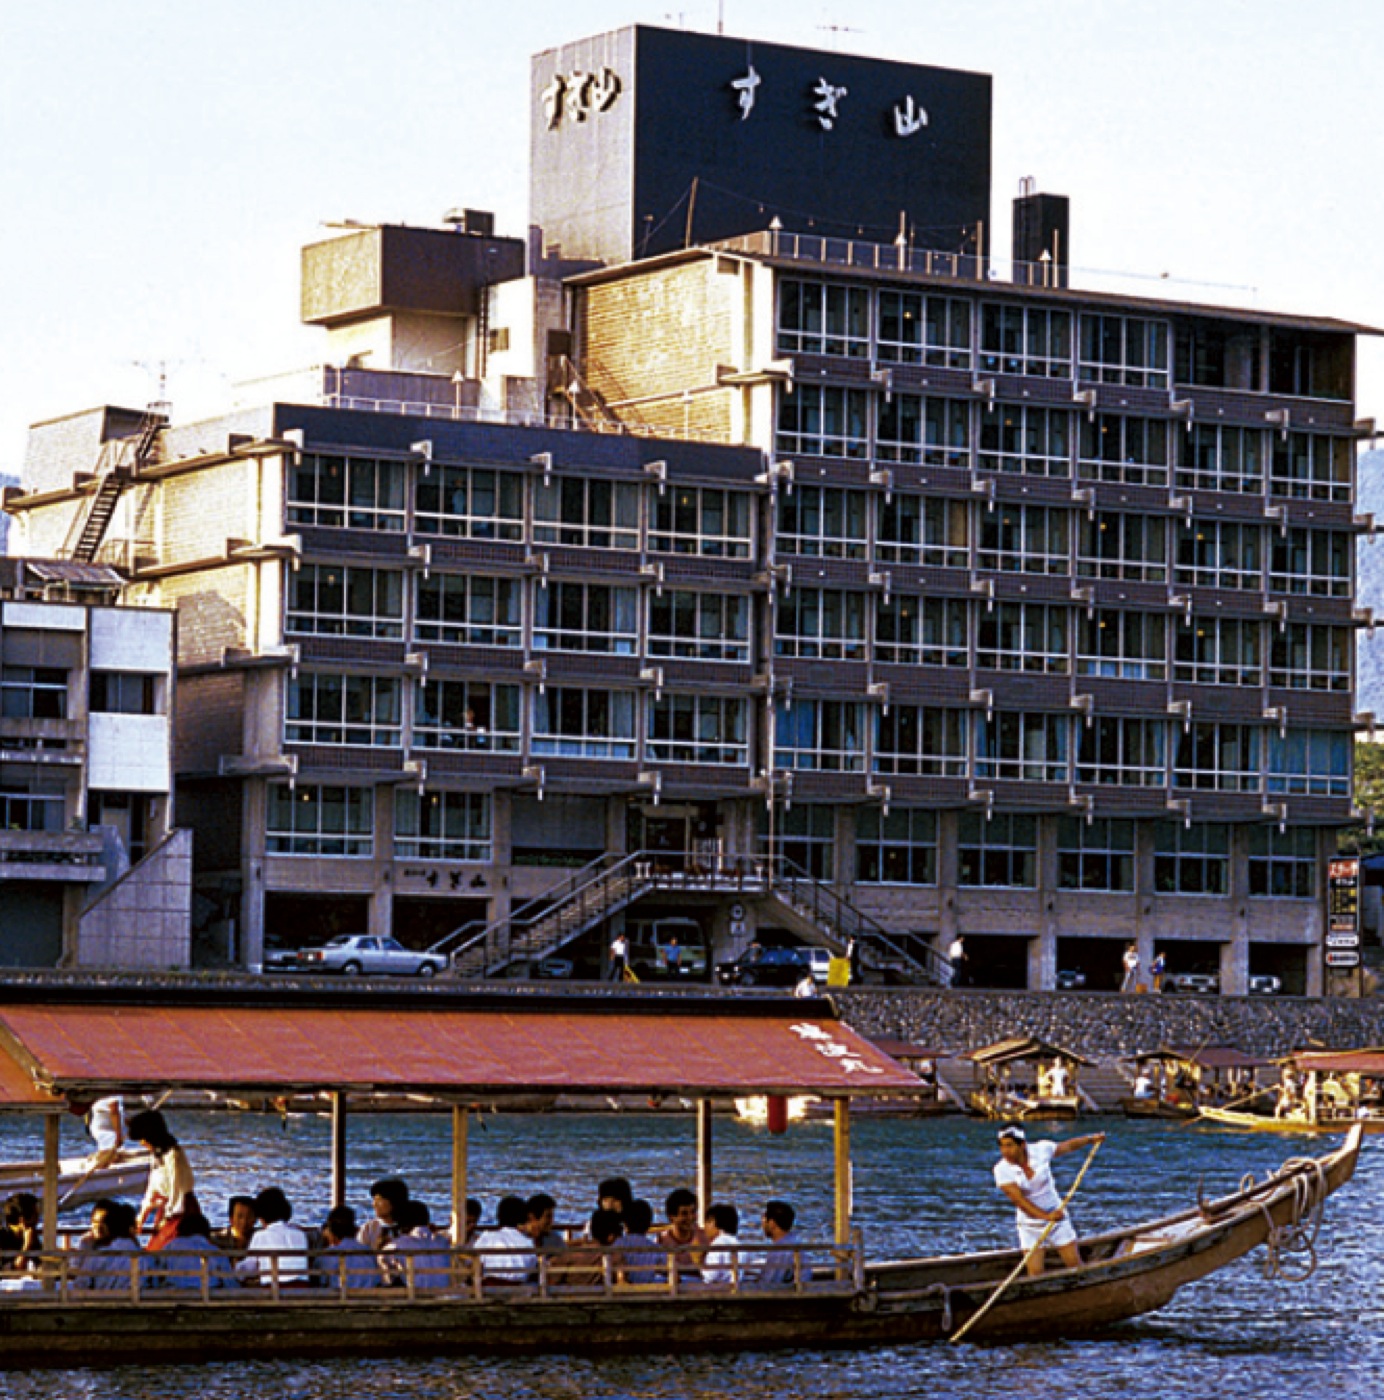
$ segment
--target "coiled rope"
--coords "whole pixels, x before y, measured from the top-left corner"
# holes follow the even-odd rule
[[[1266,1180],[1264,1188],[1291,1180],[1291,1216],[1282,1226],[1275,1222],[1267,1201],[1260,1205],[1267,1226],[1264,1274],[1266,1278],[1279,1278],[1289,1282],[1304,1282],[1316,1271],[1318,1260],[1316,1245],[1329,1189],[1325,1169],[1317,1159],[1290,1159]],[[1248,1173],[1241,1183],[1241,1190],[1248,1192],[1255,1188],[1254,1176]]]

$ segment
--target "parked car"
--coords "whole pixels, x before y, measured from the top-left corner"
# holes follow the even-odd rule
[[[265,973],[284,973],[297,971],[299,967],[299,949],[265,949],[262,963],[259,970]]]
[[[1275,995],[1282,992],[1282,981],[1278,976],[1266,974],[1254,974],[1249,977],[1248,984],[1248,990],[1251,995]]]
[[[570,980],[575,974],[575,965],[572,959],[559,956],[549,956],[541,959],[533,965],[532,975],[535,979],[550,980]]]
[[[702,927],[695,919],[682,917],[668,917],[646,922],[632,922],[630,928],[630,966],[639,981],[679,980],[703,981],[707,978],[708,959]]]
[[[803,947],[784,947],[762,948],[755,946],[735,960],[718,964],[716,970],[717,980],[724,985],[781,987],[794,987],[807,975],[814,975],[810,949]]]
[[[336,972],[346,975],[377,974],[432,978],[447,968],[447,959],[442,955],[408,949],[391,937],[352,934],[337,936],[321,947],[300,950],[298,960],[299,970],[313,972]]]
[[[1084,988],[1086,984],[1086,976],[1084,972],[1074,969],[1059,969],[1056,974],[1055,987],[1059,990],[1075,990]]]
[[[805,947],[802,951],[806,953],[813,980],[820,985],[827,985],[832,955],[831,950],[821,947]]]
[[[1218,976],[1214,974],[1194,973],[1175,973],[1167,976],[1164,985],[1166,992],[1193,994],[1213,995],[1219,992],[1220,981]]]

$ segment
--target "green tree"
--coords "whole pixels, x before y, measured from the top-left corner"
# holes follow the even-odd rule
[[[1384,743],[1362,739],[1356,741],[1354,755],[1354,806],[1364,815],[1362,820],[1338,831],[1337,843],[1339,851],[1366,855],[1384,850]]]

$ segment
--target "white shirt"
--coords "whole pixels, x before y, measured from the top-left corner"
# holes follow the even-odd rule
[[[703,1282],[710,1284],[728,1284],[733,1282],[733,1273],[738,1259],[743,1277],[745,1258],[735,1250],[740,1243],[735,1235],[722,1231],[704,1257],[702,1273]]]
[[[288,1222],[277,1221],[256,1230],[247,1254],[235,1267],[240,1278],[268,1283],[273,1275],[273,1262],[269,1254],[277,1255],[278,1277],[280,1282],[301,1282],[308,1278],[307,1237],[302,1230]]]
[[[503,1227],[484,1232],[475,1239],[472,1246],[479,1250],[491,1250],[508,1249],[509,1253],[486,1254],[481,1257],[482,1273],[487,1277],[513,1283],[525,1283],[536,1268],[536,1258],[532,1239],[517,1227]]]
[[[1001,1189],[1010,1184],[1017,1185],[1026,1200],[1040,1211],[1051,1211],[1060,1207],[1062,1202],[1051,1173],[1051,1164],[1058,1145],[1052,1141],[1040,1140],[1027,1143],[1028,1166],[1033,1175],[1026,1175],[1022,1165],[1001,1159],[992,1170],[997,1188]],[[1019,1222],[1026,1222],[1032,1218],[1020,1209],[1015,1208]]]
[[[1050,1094],[1058,1097],[1065,1096],[1069,1093],[1068,1074],[1064,1066],[1059,1064],[1054,1066],[1050,1072],[1048,1082]]]
[[[122,1100],[117,1095],[96,1100],[90,1108],[88,1128],[99,1152],[115,1151],[124,1140]]]

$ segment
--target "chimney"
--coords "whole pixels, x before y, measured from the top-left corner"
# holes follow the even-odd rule
[[[1069,201],[1066,196],[1037,193],[1032,177],[1025,177],[1020,184],[1020,195],[1014,202],[1013,227],[1013,280],[1023,285],[1063,287],[1068,285],[1069,245]]]

